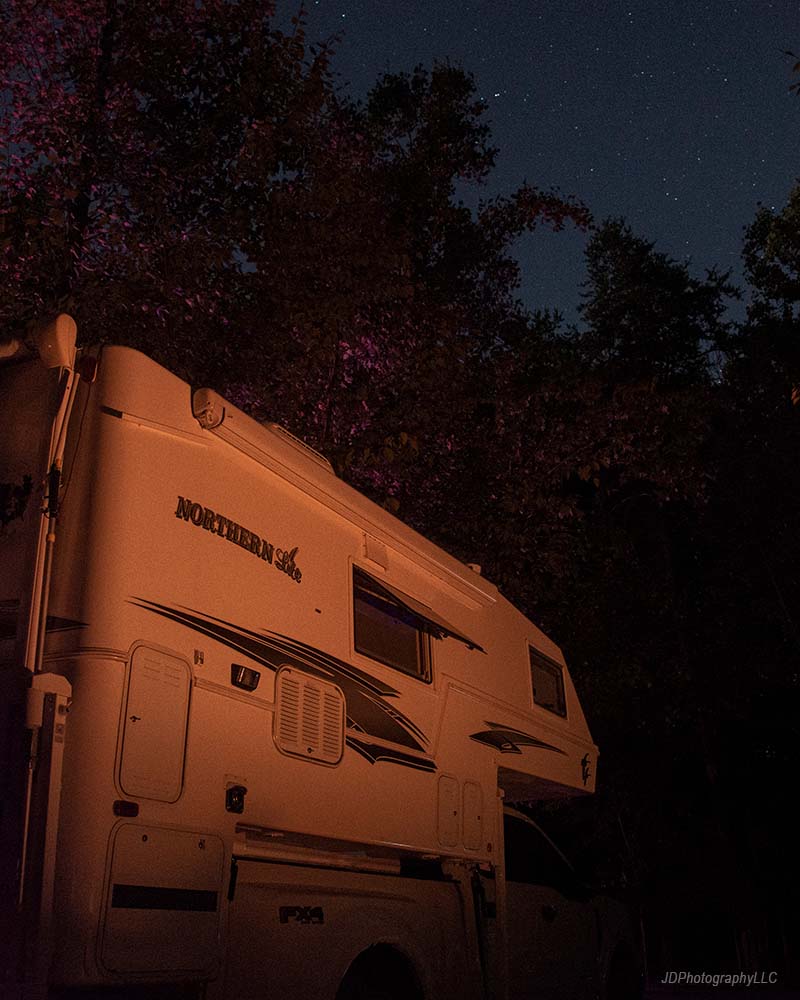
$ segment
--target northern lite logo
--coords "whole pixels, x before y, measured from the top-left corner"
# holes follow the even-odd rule
[[[189,499],[179,496],[175,516],[228,540],[270,564],[296,582],[301,583],[302,573],[295,563],[295,558],[298,551],[297,545],[290,550],[278,548],[259,535],[217,512]]]

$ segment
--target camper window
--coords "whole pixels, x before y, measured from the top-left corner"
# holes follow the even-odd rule
[[[419,619],[378,584],[374,584],[370,576],[354,566],[353,573],[354,635],[356,651],[402,672],[419,678],[427,682],[431,680],[430,657],[430,637],[423,629]]]
[[[566,708],[562,668],[556,663],[550,660],[533,648],[529,646],[529,652],[534,703],[562,717],[566,717]]]

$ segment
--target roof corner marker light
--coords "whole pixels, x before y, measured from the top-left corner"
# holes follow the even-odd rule
[[[49,368],[61,367],[66,368],[72,368],[75,361],[76,349],[77,327],[73,318],[65,313],[60,313],[53,319],[46,323],[39,325],[34,332],[34,339],[37,351],[43,363]]]
[[[192,395],[192,411],[195,418],[204,429],[211,430],[221,425],[225,418],[225,409],[224,400],[213,390],[206,388],[202,388],[194,391]]]

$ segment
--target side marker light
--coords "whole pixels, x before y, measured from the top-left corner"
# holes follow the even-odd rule
[[[260,678],[260,672],[242,665],[235,664],[231,664],[231,684],[246,691],[253,691],[257,688]]]

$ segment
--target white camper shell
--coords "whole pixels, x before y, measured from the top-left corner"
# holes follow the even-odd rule
[[[368,990],[380,969],[409,996],[503,997],[506,983],[502,802],[593,792],[597,754],[560,649],[474,569],[466,567],[338,479],[327,460],[276,425],[261,426],[210,389],[195,390],[135,350],[108,346],[76,376],[69,349],[49,368],[39,359],[9,360],[0,367],[5,418],[0,422],[0,476],[12,515],[2,530],[2,712],[2,933],[0,980],[23,995],[110,985],[152,997],[181,988],[212,998],[395,996]]]

